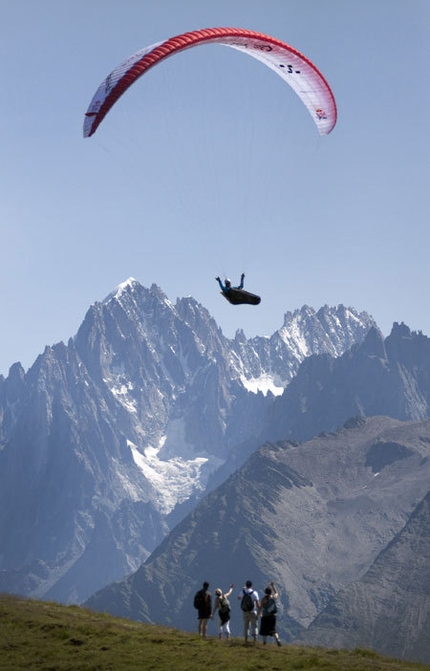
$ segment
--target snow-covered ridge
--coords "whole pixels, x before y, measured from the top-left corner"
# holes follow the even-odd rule
[[[178,299],[175,307],[156,284],[146,288],[131,276],[115,288],[102,303],[109,309],[109,324],[116,323],[112,332],[122,336],[113,343],[104,371],[103,382],[116,402],[127,414],[131,429],[125,433],[136,469],[128,488],[139,496],[141,476],[157,491],[157,507],[166,515],[178,504],[205,490],[209,475],[225,462],[223,438],[235,392],[230,399],[229,380],[240,382],[244,390],[254,395],[260,393],[270,402],[269,396],[281,396],[306,357],[323,352],[337,357],[366,334],[372,320],[364,313],[338,306],[334,308],[325,306],[317,312],[309,305],[285,314],[283,325],[272,335],[247,339],[243,331],[238,331],[234,339],[225,338],[208,312],[191,297]],[[205,406],[195,405],[195,400],[205,393],[206,367],[217,371],[210,384],[220,375],[227,396],[220,402],[222,410],[217,418]],[[134,364],[131,370],[128,361],[131,347]],[[217,438],[207,437],[208,432]],[[136,370],[142,371],[136,378]],[[202,414],[208,419],[201,421]]]
[[[233,342],[233,355],[231,359],[231,366],[237,369],[239,378],[246,389],[254,393],[261,391],[265,396],[269,390],[277,396],[288,386],[304,359],[312,355],[325,353],[335,357],[340,356],[354,344],[362,342],[370,327],[376,325],[373,319],[365,312],[360,313],[352,308],[346,308],[341,305],[334,307],[325,306],[317,311],[306,305],[300,309],[285,314],[283,326],[270,337],[256,336],[248,341],[242,332],[238,332]]]
[[[102,302],[104,304],[109,303],[112,299],[120,300],[123,293],[129,289],[133,290],[136,286],[140,286],[140,284],[137,280],[131,277],[125,281],[121,283],[111,292],[108,295]]]

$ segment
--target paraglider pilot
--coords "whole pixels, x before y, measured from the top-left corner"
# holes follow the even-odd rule
[[[215,278],[218,282],[222,292],[227,295],[230,289],[239,289],[239,290],[243,289],[244,283],[245,274],[243,273],[242,272],[240,285],[236,287],[232,287],[231,285],[231,281],[229,279],[225,279],[225,284],[221,281],[220,277]]]
[[[215,278],[218,282],[221,289],[221,293],[228,302],[234,305],[248,304],[249,305],[258,305],[261,300],[260,296],[251,293],[243,289],[245,274],[242,272],[240,285],[232,288],[230,279],[225,279],[224,284],[219,277]]]

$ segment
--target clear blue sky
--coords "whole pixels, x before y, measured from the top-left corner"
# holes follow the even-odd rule
[[[75,335],[89,306],[132,275],[145,286],[157,283],[172,301],[191,294],[208,309],[228,337],[241,327],[247,335],[270,335],[282,325],[284,313],[307,304],[315,308],[342,303],[371,313],[387,336],[394,320],[430,335],[429,285],[430,167],[430,3],[426,0],[169,0],[5,0],[1,3],[0,48],[2,63],[2,101],[0,111],[0,161],[1,291],[0,372],[6,375],[11,364],[19,360],[27,370],[44,347]],[[83,115],[99,83],[119,62],[142,47],[186,31],[215,26],[237,26],[268,33],[288,43],[312,59],[330,83],[338,103],[338,124],[330,136],[320,138],[307,111],[283,80],[253,59],[221,46],[203,46],[172,57],[146,75],[120,100],[91,139],[82,139]],[[262,295],[260,307],[233,307],[220,297],[214,278],[221,273],[237,281],[243,269],[247,288]]]

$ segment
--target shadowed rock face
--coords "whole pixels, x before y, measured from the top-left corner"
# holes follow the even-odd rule
[[[386,467],[401,459],[405,459],[411,456],[411,451],[407,449],[404,445],[393,442],[378,442],[368,448],[365,465],[371,468],[373,473],[376,474],[382,471]]]

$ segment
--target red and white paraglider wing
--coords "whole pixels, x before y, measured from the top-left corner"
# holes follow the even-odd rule
[[[327,82],[323,76],[310,60],[292,47],[269,36],[262,35],[254,38],[242,37],[229,38],[221,43],[246,53],[262,62],[274,71],[295,91],[310,113],[316,125],[320,135],[329,134],[334,128],[337,118],[337,111],[334,96]]]
[[[85,138],[91,136],[116,101],[129,86],[137,79],[130,74],[135,64],[141,62],[144,57],[163,42],[160,42],[146,47],[129,57],[114,69],[102,82],[95,93],[85,114],[83,133]]]
[[[84,130],[84,137],[91,136],[120,96],[140,77],[151,68],[166,58],[187,49],[206,43],[218,43],[246,53],[259,60],[277,73],[295,91],[309,111],[321,135],[329,134],[336,123],[337,116],[335,99],[326,80],[310,60],[293,48],[277,39],[254,31],[232,28],[212,28],[182,34],[143,49],[131,56],[111,72],[98,88],[85,115]]]

